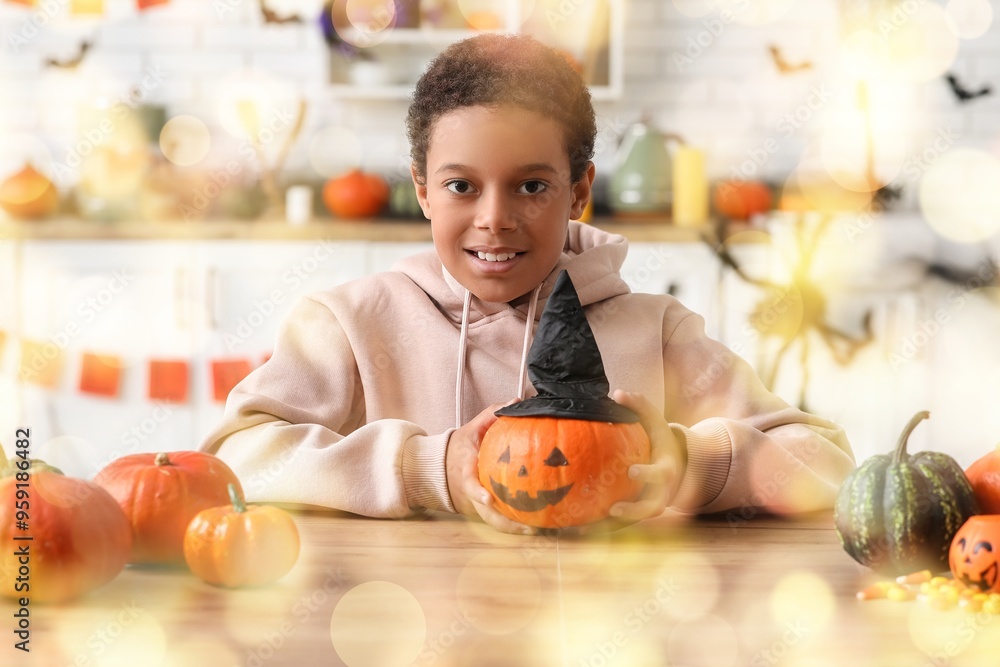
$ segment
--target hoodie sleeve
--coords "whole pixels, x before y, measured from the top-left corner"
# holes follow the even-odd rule
[[[665,379],[665,415],[675,433],[686,440],[688,456],[687,469],[672,503],[673,508],[692,513],[709,513],[741,508],[753,508],[781,514],[832,508],[841,482],[855,466],[852,450],[840,426],[792,407],[766,389],[751,367],[724,345],[705,336],[703,318],[693,312],[679,321],[664,347]]]
[[[237,385],[229,395],[222,421],[207,437],[199,449],[217,455],[235,470],[250,501],[303,504],[337,509],[372,517],[401,518],[425,509],[455,511],[448,494],[445,470],[445,451],[451,431],[430,435],[415,424],[400,420],[382,420],[366,423],[364,392],[357,361],[347,336],[331,309],[310,298],[300,300],[282,326],[271,358]]]

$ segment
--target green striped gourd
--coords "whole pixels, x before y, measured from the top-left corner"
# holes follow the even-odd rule
[[[911,456],[906,451],[908,437],[916,426],[930,415],[924,411],[916,414],[905,427],[893,454],[872,456],[848,475],[839,492],[834,514],[835,525],[845,551],[858,562],[881,573],[895,575],[926,569],[936,571],[948,570],[948,552],[953,537],[966,520],[978,510],[971,486],[957,462],[948,455],[938,452],[920,452]]]

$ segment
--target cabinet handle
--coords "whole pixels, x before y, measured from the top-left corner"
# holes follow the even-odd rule
[[[217,314],[216,310],[217,302],[217,276],[215,268],[208,268],[206,275],[205,300],[206,308],[206,314],[210,331],[214,331],[217,327]]]

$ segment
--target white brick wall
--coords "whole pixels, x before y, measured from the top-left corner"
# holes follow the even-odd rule
[[[329,58],[315,21],[321,0],[270,0],[280,14],[299,13],[307,20],[302,24],[263,25],[255,0],[177,0],[138,14],[132,0],[106,0],[107,16],[101,20],[71,17],[62,3],[53,15],[0,1],[0,95],[16,107],[0,112],[0,133],[39,133],[55,155],[63,152],[72,135],[71,110],[95,91],[120,97],[153,66],[161,67],[167,80],[149,92],[147,101],[167,105],[169,112],[199,114],[212,129],[220,126],[217,92],[234,73],[253,67],[310,100],[308,127],[289,158],[289,170],[308,176],[308,134],[331,124],[353,125],[366,140],[366,166],[393,172],[407,151],[403,127],[404,101],[349,101],[328,94]],[[817,132],[819,112],[789,138],[776,131],[776,124],[806,101],[813,86],[845,82],[837,68],[838,30],[837,0],[799,0],[777,21],[757,26],[720,22],[718,8],[701,17],[684,16],[676,7],[713,6],[709,1],[625,0],[626,18],[624,98],[596,104],[603,123],[597,166],[605,174],[610,167],[619,132],[645,112],[665,130],[678,133],[709,150],[708,166],[714,177],[726,176],[769,137],[776,137],[780,148],[759,171],[763,177],[782,181]],[[963,40],[953,69],[969,89],[991,84],[993,96],[960,106],[942,79],[905,87],[903,102],[896,102],[913,128],[912,147],[917,151],[938,126],[950,125],[962,134],[962,145],[997,146],[1000,142],[1000,2],[994,2],[997,18],[990,30],[976,40]],[[97,40],[91,53],[73,75],[42,67],[45,57],[70,58],[84,39]],[[782,77],[767,51],[770,44],[778,45],[788,63],[812,61],[813,69]],[[19,157],[0,153],[0,175],[15,169]],[[692,61],[679,68],[675,55],[687,57],[690,46]],[[838,92],[849,102],[849,87]]]

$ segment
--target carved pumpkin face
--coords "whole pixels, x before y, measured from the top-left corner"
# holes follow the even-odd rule
[[[979,515],[969,518],[955,535],[950,548],[949,557],[950,568],[956,580],[962,581],[967,587],[977,588],[983,592],[1000,592],[1000,566],[997,561],[1000,557],[1000,515]]]
[[[636,499],[644,484],[628,478],[628,467],[635,463],[648,463],[650,454],[650,442],[640,423],[614,423],[550,417],[517,417],[501,416],[487,432],[480,447],[479,462],[480,483],[494,496],[496,510],[513,520],[536,527],[562,527],[588,524],[608,517],[609,508],[616,502]]]

